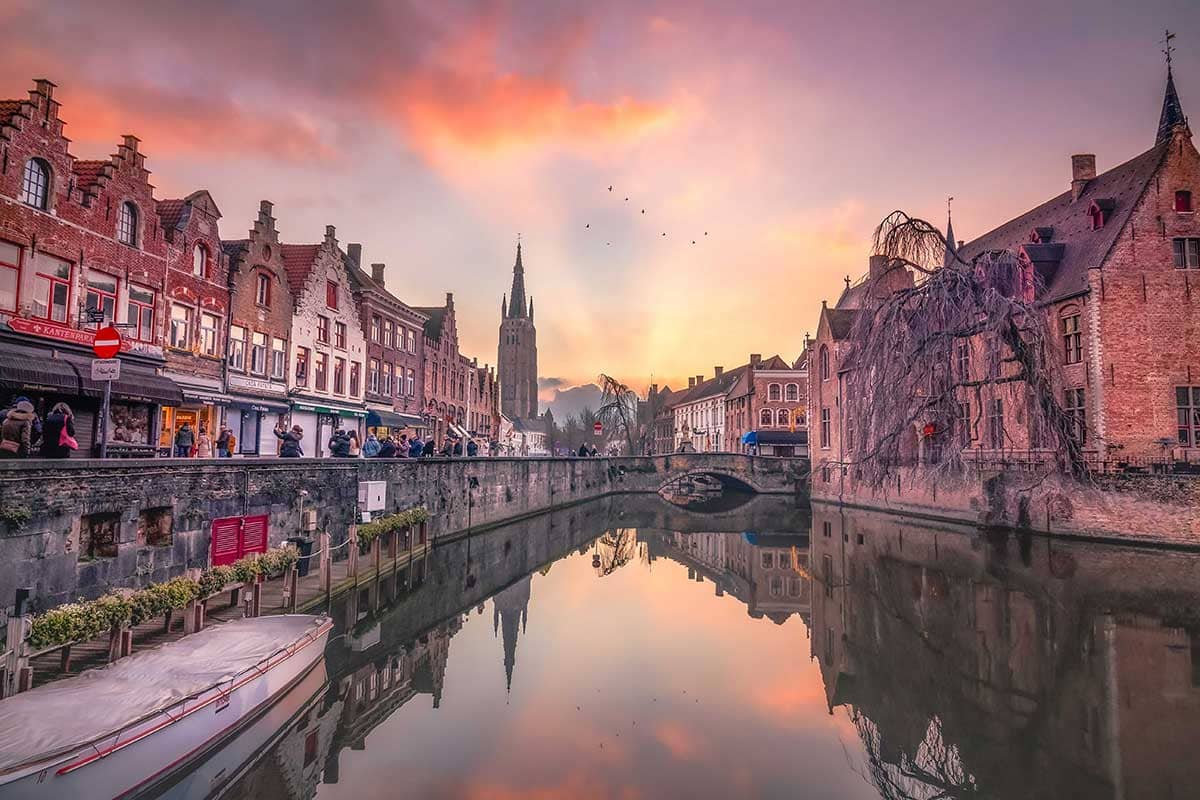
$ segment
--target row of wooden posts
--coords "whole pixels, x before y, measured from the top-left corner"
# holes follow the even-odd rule
[[[378,576],[384,559],[383,546],[386,539],[387,555],[395,571],[400,557],[399,532],[386,534],[373,540],[368,554],[362,557],[358,543],[357,526],[351,525],[347,540],[338,546],[332,546],[329,532],[318,533],[317,548],[307,557],[317,559],[318,594],[329,598],[334,588],[332,579],[334,551],[346,547],[348,551],[347,581],[357,586],[364,567],[369,566]],[[70,673],[72,661],[72,648],[83,642],[73,642],[33,651],[28,642],[31,616],[13,617],[8,622],[6,643],[16,643],[0,654],[0,698],[31,688],[33,683],[32,659],[58,650],[60,654],[60,671]],[[265,576],[259,575],[254,580],[228,585],[208,597],[190,601],[182,611],[184,635],[198,632],[205,627],[208,602],[214,597],[229,591],[231,605],[241,603],[244,617],[257,617],[263,613],[262,594]],[[282,601],[276,613],[294,613],[299,605],[299,565],[294,563],[283,575]],[[133,650],[133,630],[127,623],[113,628],[109,635],[108,661],[112,662],[131,654]],[[409,562],[413,558],[414,543],[413,529],[403,530]],[[426,544],[426,522],[416,529],[422,546]],[[164,632],[169,632],[173,621],[173,611],[164,616]],[[193,577],[198,577],[200,570],[195,568]]]

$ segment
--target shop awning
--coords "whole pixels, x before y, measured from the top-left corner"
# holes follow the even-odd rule
[[[80,390],[80,378],[71,362],[61,359],[48,357],[44,350],[39,355],[32,352],[6,351],[0,353],[0,384],[5,394],[25,392],[50,392],[76,396]]]
[[[280,413],[289,411],[290,408],[287,403],[265,398],[236,395],[229,395],[228,400],[230,404],[263,412],[273,412]]]
[[[408,428],[425,427],[425,422],[421,416],[385,410],[368,409],[366,416],[366,426],[371,427]]]
[[[292,410],[311,412],[315,413],[359,418],[368,416],[365,408],[357,408],[324,404],[317,404],[297,401],[293,401],[292,406]]]
[[[122,361],[120,378],[112,382],[111,395],[115,399],[168,406],[180,406],[184,400],[180,387],[171,379],[127,362]],[[103,382],[92,381],[89,362],[77,362],[83,395],[93,397],[102,397],[104,392]]]
[[[808,445],[808,435],[806,430],[792,431],[780,430],[778,431],[754,431],[747,435],[756,435],[756,441],[750,443],[761,445]]]
[[[742,444],[753,445],[757,444],[757,431],[751,431],[742,435],[741,440]]]

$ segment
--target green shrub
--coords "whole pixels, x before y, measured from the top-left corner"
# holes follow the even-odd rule
[[[373,540],[382,535],[414,527],[429,519],[429,512],[423,507],[415,507],[399,513],[382,517],[359,527],[357,533],[360,547],[367,548]]]

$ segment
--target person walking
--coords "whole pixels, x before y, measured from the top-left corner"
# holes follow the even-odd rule
[[[43,433],[40,454],[42,458],[69,458],[71,451],[78,448],[78,444],[74,437],[73,413],[68,405],[64,402],[59,402],[52,408],[43,425]]]
[[[205,426],[201,426],[196,441],[196,457],[201,458],[213,458],[213,442]]]
[[[422,448],[422,457],[433,457],[435,453],[435,446],[433,438],[431,436],[424,444]]]
[[[218,458],[227,458],[230,454],[230,447],[229,440],[231,433],[230,429],[225,426],[221,426],[219,434],[216,442],[217,454]]]
[[[357,458],[361,456],[362,450],[357,431],[356,429],[351,429],[348,433],[349,444],[348,457]]]
[[[414,436],[409,443],[409,456],[412,458],[420,458],[424,449],[424,444],[419,436]]]
[[[178,458],[185,458],[190,457],[192,448],[195,442],[195,434],[188,422],[184,422],[177,432],[174,438],[174,456]]]
[[[378,457],[381,451],[381,443],[374,433],[370,431],[362,447],[362,456],[365,458],[373,458]]]
[[[331,456],[337,458],[346,458],[350,457],[350,441],[349,437],[344,429],[339,428],[335,431],[328,443]]]
[[[37,418],[33,405],[28,399],[20,399],[15,403],[14,407],[8,410],[0,426],[0,458],[23,458],[28,457],[33,439],[34,423]]]
[[[478,456],[478,445],[473,438],[468,440],[466,448],[466,455],[469,457],[474,458]]]
[[[578,449],[577,453],[578,457],[583,458],[588,457],[589,453],[588,454],[587,444],[581,443]]]
[[[292,458],[303,457],[302,443],[303,433],[301,426],[295,424],[289,431],[284,428],[282,423],[278,423],[274,430],[274,434],[281,442],[279,457]]]
[[[380,443],[377,457],[382,458],[393,458],[397,456],[397,447],[395,442],[391,437],[387,437]],[[368,439],[368,446],[371,440]]]
[[[589,449],[588,453],[589,457],[598,457],[599,454],[597,449],[593,444]]]

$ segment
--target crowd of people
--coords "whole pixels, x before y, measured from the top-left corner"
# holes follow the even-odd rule
[[[465,443],[461,438],[446,437],[439,449],[432,437],[423,440],[419,435],[410,436],[404,433],[379,437],[373,432],[368,433],[365,440],[360,441],[358,431],[338,428],[332,435],[327,445],[330,458],[393,458],[476,457],[480,456],[480,448],[474,438],[468,438]],[[303,444],[304,428],[295,424],[289,429],[281,423],[274,430],[274,434],[281,442],[279,457],[304,457]]]
[[[68,404],[61,402],[54,405],[44,419],[38,415],[32,402],[27,396],[17,396],[9,407],[0,411],[0,458],[67,458],[78,446],[75,436],[74,415]]]

